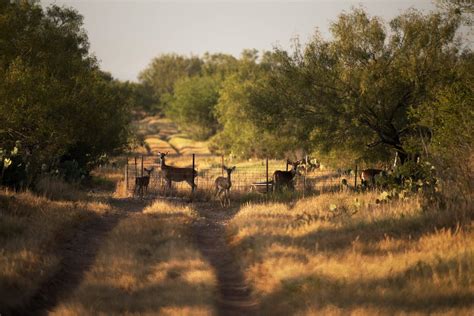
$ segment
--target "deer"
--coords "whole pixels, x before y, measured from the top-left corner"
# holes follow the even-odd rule
[[[160,156],[160,165],[163,178],[166,180],[168,188],[171,190],[172,182],[179,182],[186,181],[191,187],[194,190],[196,186],[194,180],[197,175],[197,171],[192,168],[183,168],[166,165],[166,156],[170,153],[160,153],[159,151],[158,155]]]
[[[148,187],[150,180],[151,173],[154,171],[154,167],[149,168],[151,169],[144,168],[144,171],[148,174],[143,176],[137,177],[135,179],[135,184],[134,195],[136,191],[141,196],[143,196],[144,190],[146,194],[147,193]]]
[[[292,190],[294,190],[294,182],[293,182],[295,175],[296,177],[298,165],[300,165],[302,161],[297,161],[293,162],[287,159],[287,163],[292,166],[291,170],[290,171],[286,171],[276,170],[273,174],[273,191],[279,190],[283,187],[286,187]]]
[[[229,168],[223,165],[223,169],[227,172],[227,177],[220,177],[216,178],[215,182],[216,192],[216,197],[218,197],[220,201],[222,207],[229,206],[230,206],[230,196],[229,198],[230,191],[231,185],[232,187],[231,176],[232,172],[235,171],[236,167]]]
[[[317,159],[315,162],[313,162],[314,160],[308,157],[306,157],[302,162],[302,166],[307,173],[312,172],[320,168],[320,163]]]
[[[375,188],[376,186],[376,181],[375,177],[384,173],[385,173],[385,171],[380,169],[366,169],[362,170],[360,175],[361,183],[366,186],[369,187]]]

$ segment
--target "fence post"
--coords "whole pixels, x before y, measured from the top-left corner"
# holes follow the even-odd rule
[[[125,167],[125,180],[126,194],[128,191],[128,156],[127,159]]]
[[[268,195],[269,191],[269,182],[268,167],[268,156],[266,159],[266,192]]]
[[[356,163],[355,168],[355,178],[354,185],[354,189],[357,190],[357,180],[358,170],[358,166]]]
[[[143,170],[144,172],[143,168],[144,170],[143,161],[143,154],[141,157],[141,177],[143,177]]]
[[[306,154],[305,159],[305,164],[306,162],[305,166],[303,178],[303,198],[305,197],[306,183],[307,168],[308,162],[308,157]]]
[[[195,155],[193,152],[192,157],[192,168],[194,174],[195,166]],[[193,173],[193,177],[192,181],[193,183],[192,190],[192,194],[193,196],[195,190],[195,186],[194,179],[195,181],[194,175]]]
[[[288,158],[286,161],[286,171],[288,171],[289,164],[288,163]]]
[[[139,176],[138,175],[137,159],[137,158],[135,155],[134,159],[135,173],[135,177]]]

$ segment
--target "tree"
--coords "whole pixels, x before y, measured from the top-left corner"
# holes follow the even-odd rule
[[[100,71],[95,59],[89,55],[87,35],[82,28],[82,17],[75,10],[53,6],[43,10],[39,5],[25,1],[14,2],[0,1],[0,8],[0,101],[0,147],[5,152],[21,151],[14,154],[22,159],[21,168],[27,168],[28,182],[32,182],[45,164],[49,169],[57,168],[66,161],[72,161],[86,174],[97,162],[101,156],[119,151],[126,146],[128,138],[128,105],[126,99],[110,76]]]
[[[271,133],[255,123],[251,116],[253,111],[250,107],[258,107],[258,104],[252,104],[250,97],[253,90],[260,80],[267,76],[272,67],[273,59],[272,53],[263,53],[260,63],[257,50],[246,50],[242,53],[239,63],[238,71],[225,79],[220,90],[220,96],[215,111],[217,119],[219,123],[219,129],[217,133],[212,139],[211,145],[213,150],[218,152],[225,153],[247,158],[252,157],[266,157],[270,156],[281,157],[296,147],[300,143],[293,138],[287,138],[279,137],[278,133],[274,132]]]
[[[203,63],[201,59],[195,56],[186,57],[175,54],[163,54],[153,59],[149,66],[139,74],[139,81],[146,87],[150,87],[154,93],[155,102],[158,106],[159,109],[165,109],[167,100],[174,92],[174,86],[177,81],[183,78],[195,76],[200,74]]]
[[[176,83],[174,95],[169,104],[166,110],[166,114],[178,123],[178,126],[183,130],[188,132],[192,138],[199,140],[205,140],[215,133],[217,126],[217,122],[214,113],[214,108],[219,96],[219,82],[215,79],[211,77],[193,77],[191,78],[184,78]]]
[[[211,76],[216,77],[217,80],[224,80],[228,76],[238,71],[239,62],[236,58],[231,55],[227,54],[215,54],[205,53],[203,57],[202,76]]]
[[[432,99],[434,90],[457,79],[453,70],[459,61],[459,43],[454,39],[459,23],[459,17],[455,15],[431,14],[427,15],[411,10],[392,20],[388,31],[380,19],[368,16],[363,10],[357,9],[347,14],[341,14],[336,22],[331,25],[332,40],[324,40],[318,34],[304,47],[297,43],[293,55],[281,50],[276,51],[279,60],[271,76],[254,91],[251,102],[260,106],[253,108],[256,122],[307,143],[315,149],[326,151],[337,150],[351,150],[360,158],[379,159],[388,156],[391,151],[397,151],[403,162],[409,157],[408,140],[426,130],[417,119],[409,114],[411,110]]]
[[[452,84],[448,84],[434,92],[434,98],[423,104],[411,113],[422,123],[431,129],[433,136],[430,142],[425,144],[425,150],[438,170],[438,174],[456,188],[456,195],[464,194],[467,198],[472,192],[473,188],[474,128],[474,56],[471,52],[463,55],[457,69],[457,79]]]

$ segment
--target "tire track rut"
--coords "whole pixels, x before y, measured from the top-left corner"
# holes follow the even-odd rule
[[[72,236],[67,240],[63,244],[57,251],[59,255],[62,259],[58,270],[52,277],[44,281],[36,292],[26,304],[8,313],[12,315],[46,315],[61,301],[67,298],[80,284],[85,274],[93,264],[102,242],[108,233],[124,218],[131,212],[138,212],[145,206],[143,202],[137,202],[124,199],[113,199],[108,200],[115,211],[104,215],[95,215],[79,225]]]
[[[223,210],[208,203],[206,204],[196,204],[196,209],[201,217],[193,225],[198,247],[203,255],[209,262],[216,272],[218,283],[218,296],[216,305],[219,315],[257,315],[257,304],[252,295],[250,287],[246,284],[244,275],[242,271],[236,256],[228,244],[226,238],[226,223],[235,215],[236,210]]]

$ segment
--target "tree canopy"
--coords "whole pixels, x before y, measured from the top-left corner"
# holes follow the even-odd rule
[[[361,158],[386,156],[391,149],[397,151],[402,160],[406,160],[409,152],[407,139],[420,135],[426,137],[424,127],[418,119],[410,114],[415,108],[434,99],[433,93],[446,85],[455,81],[460,58],[459,43],[454,39],[460,18],[456,15],[431,14],[425,16],[416,11],[409,11],[392,20],[387,28],[380,19],[368,16],[363,10],[357,9],[349,13],[341,14],[331,27],[333,39],[325,40],[317,34],[305,47],[298,44],[292,54],[282,50],[277,50],[279,62],[274,72],[253,91],[252,98],[255,120],[259,123],[283,135],[294,136],[300,140],[307,140],[310,147],[325,151],[347,149],[353,151]]]
[[[13,2],[2,0],[0,4],[0,105],[0,145],[2,156],[6,157],[21,145],[22,168],[26,168],[30,178],[39,173],[44,164],[48,168],[56,168],[65,161],[72,161],[86,173],[98,161],[101,156],[119,151],[127,146],[128,136],[128,99],[117,87],[117,82],[100,70],[94,57],[88,53],[89,45],[86,33],[82,27],[83,18],[74,10],[53,5],[45,9],[36,4],[25,1]]]

